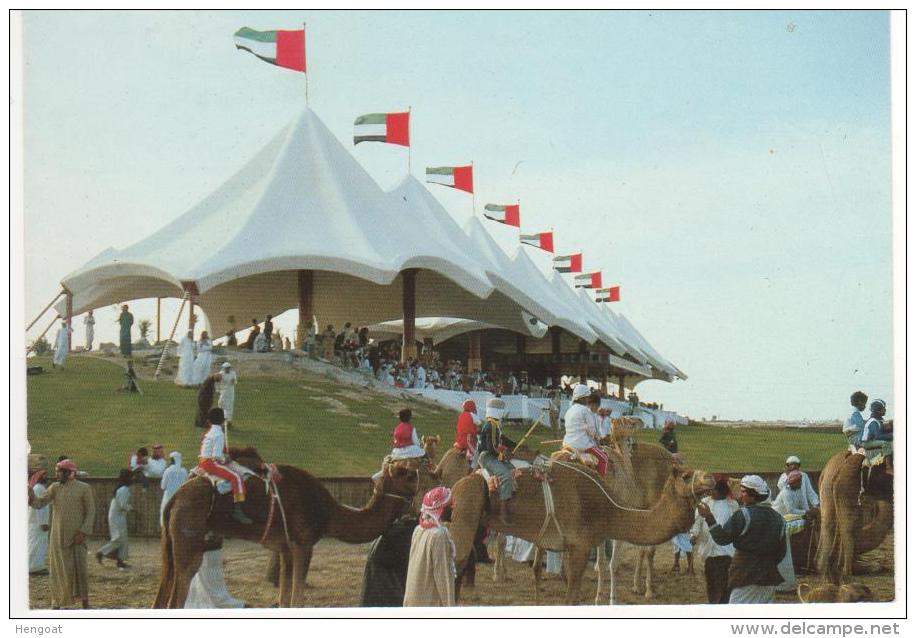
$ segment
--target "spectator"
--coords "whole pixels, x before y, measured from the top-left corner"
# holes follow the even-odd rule
[[[272,347],[273,330],[272,315],[268,314],[265,323],[263,333],[265,339],[266,349],[265,351],[269,351]]]
[[[807,505],[806,510],[820,505],[819,498],[808,475],[800,470],[800,460],[798,456],[791,455],[785,460],[785,466],[786,470],[782,473],[777,482],[777,486],[781,493],[786,488],[789,475],[793,472],[798,472],[800,479],[800,489]]]
[[[134,478],[140,482],[144,489],[148,488],[147,467],[149,460],[149,453],[147,447],[140,447],[131,456],[129,460],[129,469],[133,474]]]
[[[130,469],[122,469],[119,474],[118,483],[111,500],[108,515],[109,536],[110,540],[96,552],[96,558],[100,565],[105,557],[116,560],[118,569],[123,570],[128,567],[126,560],[128,556],[128,536],[127,513],[133,509],[130,503],[130,486],[132,482],[132,473]]]
[[[50,506],[39,508],[29,508],[28,523],[28,540],[29,574],[46,574],[48,570],[48,534],[50,527]],[[40,471],[46,472],[34,483],[33,490],[36,497],[42,496],[47,490],[47,459],[40,457],[40,461],[29,469],[31,475]]]
[[[55,512],[51,519],[49,542],[49,558],[52,607],[56,609],[78,598],[84,608],[89,608],[88,565],[87,561],[86,538],[92,533],[95,511],[92,489],[85,483],[76,480],[77,466],[71,459],[63,459],[56,466],[58,480],[38,497],[32,489],[45,474],[45,470],[40,470],[29,480],[29,506],[39,509],[53,503]]]
[[[659,443],[672,454],[678,454],[678,446],[675,433],[675,422],[672,420],[667,420],[663,428],[663,433],[659,440]]]
[[[393,522],[370,547],[364,572],[360,603],[360,607],[401,607],[404,603],[405,592],[413,532],[417,529],[418,521],[415,515],[406,515]]]
[[[774,602],[776,588],[783,580],[777,568],[786,551],[785,525],[782,517],[765,503],[769,496],[769,489],[765,481],[757,475],[747,475],[742,479],[739,500],[742,506],[724,525],[720,525],[712,514],[709,506],[701,502],[696,511],[707,523],[711,537],[719,545],[732,544],[736,550],[729,569],[730,604]]]
[[[412,536],[406,581],[404,603],[404,607],[434,607],[455,605],[455,585],[457,575],[455,565],[455,547],[447,528],[441,524],[451,506],[451,489],[444,487],[438,487],[431,490],[424,496],[419,525],[415,528]]]
[[[118,320],[120,327],[120,350],[123,356],[130,357],[132,353],[131,330],[134,320],[133,315],[128,310],[128,305],[124,304]]]
[[[184,608],[193,609],[221,609],[242,608],[246,606],[245,601],[233,597],[228,591],[225,579],[222,554],[223,540],[221,536],[213,532],[207,532],[204,541],[204,549],[201,565],[190,584]]]
[[[188,478],[188,471],[182,465],[182,454],[178,451],[173,451],[169,453],[170,463],[161,477],[160,486],[163,492],[160,508],[160,526],[164,526],[164,513],[166,506],[171,499],[180,487]]]
[[[252,321],[251,329],[245,343],[242,347],[248,350],[254,351],[255,347],[254,345],[256,339],[261,333],[260,327],[256,318],[255,317]]]
[[[166,470],[168,463],[163,454],[163,445],[158,443],[153,445],[153,450],[152,455],[147,462],[144,473],[147,478],[154,479],[160,479]]]
[[[335,347],[336,336],[333,325],[329,324],[321,336],[322,341],[321,343],[323,351],[323,358],[328,361],[333,360]]]
[[[731,562],[735,550],[732,544],[718,545],[709,534],[709,526],[698,514],[690,531],[690,542],[697,547],[697,556],[704,561],[704,571],[708,603],[714,604],[727,604],[729,600],[728,575]],[[708,507],[717,524],[723,526],[739,508],[738,502],[731,498],[727,475],[717,474],[715,478],[716,483],[711,495],[703,498],[702,502]]]

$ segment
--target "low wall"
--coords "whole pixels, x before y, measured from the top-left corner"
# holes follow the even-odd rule
[[[153,481],[147,489],[137,484],[131,485],[131,502],[134,509],[128,516],[128,530],[130,536],[145,537],[156,537],[160,536],[159,515],[162,492],[157,482]],[[320,478],[322,483],[339,503],[360,508],[367,503],[372,493],[372,484],[370,479],[361,477]],[[95,499],[96,513],[93,531],[94,536],[107,538],[108,534],[107,511],[117,483],[117,478],[94,477],[81,479],[91,486]],[[755,472],[767,481],[775,494],[776,484],[781,472]],[[817,487],[820,471],[808,472],[813,485]],[[729,472],[729,476],[743,476],[742,472]]]
[[[145,537],[160,537],[159,515],[162,492],[157,480],[153,480],[145,490],[139,483],[131,486],[131,503],[134,510],[128,514],[128,536]],[[372,484],[370,478],[356,477],[319,479],[338,503],[357,507],[361,507],[366,504],[372,494]],[[93,529],[93,536],[108,538],[108,509],[118,480],[113,477],[92,477],[81,479],[92,487],[95,502],[96,514]]]

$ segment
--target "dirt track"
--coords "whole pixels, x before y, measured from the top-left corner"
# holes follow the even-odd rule
[[[110,560],[100,567],[90,556],[90,592],[92,605],[97,608],[150,608],[157,590],[159,574],[158,541],[153,539],[131,539],[130,570],[120,572]],[[307,605],[311,607],[358,607],[362,576],[368,545],[352,546],[330,539],[317,544],[308,579]],[[656,599],[649,600],[631,593],[633,557],[632,547],[626,552],[617,591],[619,604],[706,604],[702,565],[698,564],[697,576],[668,574],[674,560],[669,546],[663,546],[657,554]],[[264,578],[269,554],[258,545],[241,541],[227,540],[224,552],[226,576],[230,592],[253,607],[269,607],[276,602],[276,591]],[[533,605],[533,579],[527,565],[508,560],[510,583],[494,584],[490,567],[485,565],[479,568],[476,587],[463,589],[460,604],[466,606]],[[854,578],[872,588],[876,601],[892,601],[894,596],[893,561],[893,538],[889,537],[881,547],[865,556],[871,563],[885,566],[880,574]],[[30,604],[32,608],[50,608],[48,576],[31,576],[30,581]],[[541,604],[554,605],[562,604],[565,586],[558,576],[547,576],[543,583]],[[594,597],[596,578],[595,570],[588,568],[582,592],[582,603],[590,603]],[[780,594],[777,601],[787,603],[798,602],[794,594]],[[94,551],[103,543],[97,539],[90,542],[90,549]],[[799,577],[800,582],[815,582],[813,577]]]

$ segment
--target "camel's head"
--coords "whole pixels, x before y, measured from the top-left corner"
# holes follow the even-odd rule
[[[408,500],[412,500],[418,492],[419,472],[416,467],[407,466],[395,463],[390,463],[385,466],[381,479],[378,484],[378,488],[382,493],[400,497]]]
[[[671,480],[677,495],[687,499],[696,500],[712,491],[715,486],[715,479],[712,474],[699,470],[695,470],[687,466],[673,462],[671,470]]]
[[[422,446],[426,454],[430,461],[434,461],[437,448],[441,441],[441,438],[438,434],[434,436],[422,436]]]

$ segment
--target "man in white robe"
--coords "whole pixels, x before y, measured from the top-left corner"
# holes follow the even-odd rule
[[[160,508],[160,526],[164,525],[163,517],[166,506],[171,499],[188,477],[188,471],[182,465],[182,456],[180,452],[176,451],[172,451],[169,455],[171,463],[166,469],[161,478],[160,485],[163,492]]]
[[[237,374],[228,361],[222,364],[221,369],[219,392],[218,407],[223,409],[227,427],[231,425],[233,420],[235,393],[235,388],[238,381]]]
[[[182,339],[178,347],[179,364],[175,380],[176,385],[187,387],[194,385],[193,373],[194,373],[195,346],[193,338],[193,331],[189,330]]]
[[[28,540],[29,574],[35,574],[48,573],[48,545],[50,525],[50,506],[46,506],[40,509],[29,508],[28,525]],[[32,488],[36,497],[40,497],[47,491],[46,480],[43,479]]]
[[[94,331],[95,319],[93,315],[93,311],[89,310],[87,315],[84,318],[83,322],[85,326],[85,332],[86,350],[91,352],[94,339]]]
[[[212,344],[207,331],[203,331],[197,346],[197,356],[194,362],[193,381],[193,385],[199,385],[203,383],[211,373],[213,357],[212,352]]]
[[[55,341],[55,346],[52,364],[53,368],[63,368],[65,359],[69,351],[70,339],[70,329],[66,321],[63,321],[58,331]]]
[[[245,601],[233,597],[228,591],[223,568],[222,549],[222,539],[209,535],[205,539],[205,549],[200,567],[190,583],[184,608],[192,609],[235,608],[242,608],[246,605]]]
[[[413,387],[417,389],[424,389],[426,386],[426,381],[427,375],[426,370],[422,364],[418,366],[416,372],[416,376]]]

